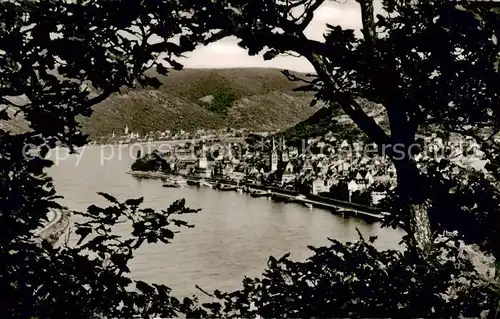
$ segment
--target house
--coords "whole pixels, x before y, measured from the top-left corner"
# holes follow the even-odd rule
[[[226,177],[231,175],[232,174],[234,170],[234,166],[231,164],[223,164],[222,171],[222,175]]]
[[[372,204],[376,205],[387,196],[387,189],[389,189],[389,186],[381,183],[375,183],[371,188],[371,198]]]
[[[288,163],[290,158],[289,154],[289,150],[285,148],[286,149],[282,150],[281,155],[281,162],[284,163]]]
[[[298,156],[299,152],[297,148],[295,147],[291,148],[288,149],[288,154],[289,158],[293,158]]]
[[[258,168],[254,166],[248,171],[248,175],[251,176],[256,176],[260,174],[258,169],[256,169]]]
[[[238,181],[239,181],[243,180],[246,176],[246,166],[244,165],[238,165],[231,171],[230,175],[229,175],[231,179]]]
[[[202,178],[210,178],[212,174],[212,170],[209,167],[209,163],[206,156],[206,150],[204,146],[203,147],[201,153],[197,161],[197,165],[194,171],[194,173],[197,177]]]
[[[320,193],[322,193],[329,192],[331,187],[335,185],[335,181],[334,179],[329,177],[325,177],[321,175],[315,178],[311,181],[311,194],[316,195]]]
[[[306,158],[302,166],[302,171],[304,171],[313,170],[313,166],[310,160]]]
[[[285,166],[281,176],[281,182],[282,184],[286,184],[294,181],[295,179],[294,169],[294,165],[290,162]]]
[[[365,170],[362,170],[357,172],[355,177],[357,182],[366,184],[367,186],[368,187],[372,185],[374,181],[374,179],[372,175],[369,171]]]
[[[367,189],[374,183],[374,179],[372,175],[369,171],[363,170],[359,170],[361,171],[351,172],[349,175],[344,181],[346,186],[349,193],[349,199],[351,194],[357,191],[362,191]]]
[[[244,180],[246,176],[245,172],[238,171],[234,170],[236,171],[231,172],[230,177],[232,180],[239,181]]]
[[[339,174],[339,175],[346,176],[349,174],[351,166],[348,161],[339,161],[337,162],[336,162],[330,167],[332,171],[333,171]]]
[[[191,173],[196,167],[197,161],[195,160],[182,160],[178,162],[176,166],[176,172],[181,175],[187,175]]]

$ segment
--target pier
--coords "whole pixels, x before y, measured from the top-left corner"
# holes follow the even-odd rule
[[[335,209],[335,212],[346,215],[356,216],[356,217],[360,216],[367,217],[374,220],[380,220],[383,218],[383,214],[379,213],[375,213],[364,210],[357,209],[350,207],[345,207],[345,205],[328,203],[323,201],[319,201],[306,198],[298,198],[295,196],[274,191],[270,193],[276,195],[283,197],[286,197],[297,203],[308,203],[318,207],[330,209]]]
[[[381,221],[384,217],[384,213],[378,208],[331,198],[314,195],[304,195],[297,192],[278,188],[277,187],[251,184],[241,185],[251,189],[265,191],[272,195],[274,195],[286,199],[286,201],[295,203],[310,204],[317,207],[327,209],[334,213],[349,216],[364,218],[371,221]],[[213,189],[213,183],[218,183],[222,185],[236,185],[236,182],[231,182],[209,178],[205,179],[201,179],[193,177],[183,176],[188,180],[198,181],[200,185],[212,187]],[[168,178],[170,175],[158,172],[140,172],[132,171],[126,173],[139,178]]]

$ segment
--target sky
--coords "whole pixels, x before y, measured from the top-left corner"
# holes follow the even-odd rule
[[[281,56],[269,61],[264,61],[261,55],[257,56],[249,56],[245,50],[237,46],[236,38],[226,38],[206,46],[197,48],[196,50],[187,55],[187,58],[182,60],[185,68],[223,68],[246,67],[269,67],[292,70],[302,72],[313,72],[313,68],[305,58],[297,58],[289,56]],[[316,12],[310,26],[304,31],[309,38],[321,41],[323,40],[322,35],[326,29],[325,22],[334,25],[339,25],[345,28],[357,30],[356,34],[360,34],[361,24],[361,18],[359,6],[354,0],[338,0],[334,1],[326,1]],[[380,6],[376,3],[375,12]]]

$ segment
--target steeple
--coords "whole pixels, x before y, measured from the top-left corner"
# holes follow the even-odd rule
[[[200,157],[198,162],[199,168],[203,169],[207,169],[208,167],[208,163],[206,155],[206,148],[205,144],[203,144],[201,150],[201,152]]]
[[[271,152],[270,157],[271,164],[270,171],[276,171],[278,167],[278,155],[276,150],[276,146],[274,137],[273,136],[272,143],[272,148]]]
[[[289,156],[288,151],[286,147],[285,141],[285,137],[282,137],[281,141],[281,160],[283,163],[287,163],[289,160]]]

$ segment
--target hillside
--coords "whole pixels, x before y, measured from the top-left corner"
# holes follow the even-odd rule
[[[186,69],[182,71],[175,71],[166,76],[158,76],[162,84],[158,89],[146,88],[128,89],[120,94],[115,94],[94,107],[94,112],[91,117],[81,119],[84,131],[93,139],[108,136],[115,132],[119,135],[127,124],[131,132],[143,134],[150,131],[179,130],[193,131],[199,129],[245,128],[256,131],[268,131],[280,129],[290,142],[325,134],[331,130],[340,138],[356,138],[360,133],[348,117],[318,103],[316,107],[310,107],[312,93],[292,92],[301,83],[292,82],[282,75],[279,69],[259,68],[233,68],[231,69]],[[364,102],[363,106],[369,115],[373,117],[386,128],[388,126],[379,106]],[[12,132],[24,131],[28,125],[20,119],[8,122],[0,122],[0,126]]]
[[[323,107],[308,118],[278,133],[277,136],[284,136],[289,144],[294,144],[301,145],[301,141],[308,138],[322,136],[330,132],[339,140],[346,140],[350,142],[362,140],[366,138],[364,134],[350,119],[347,115],[343,115],[343,113],[340,109]],[[388,131],[388,125],[386,117],[382,107],[373,103],[365,101],[359,101],[366,113],[373,118],[384,129]]]
[[[163,85],[158,89],[142,89],[128,90],[120,95],[116,94],[94,107],[94,113],[91,118],[82,120],[84,129],[92,138],[109,135],[113,132],[121,132],[127,124],[132,132],[144,133],[157,130],[195,130],[200,128],[213,129],[229,127],[256,130],[272,130],[290,127],[314,114],[321,106],[309,107],[313,94],[301,92],[293,92],[293,88],[301,85],[296,82],[291,82],[276,69],[253,68],[241,69],[234,69],[190,69],[172,72],[166,77],[159,77]]]

